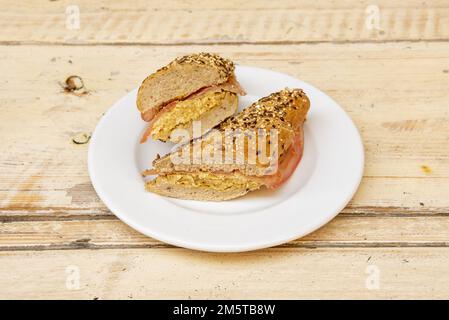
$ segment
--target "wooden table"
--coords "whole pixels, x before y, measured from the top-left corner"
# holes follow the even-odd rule
[[[361,1],[253,1],[144,1],[136,0],[118,3],[107,1],[25,1],[1,0],[0,23],[0,221],[0,298],[84,298],[88,299],[191,298],[449,298],[449,4],[447,0]],[[239,63],[286,72],[316,86],[329,94],[348,112],[361,132],[366,150],[365,176],[356,196],[337,218],[321,229],[303,238],[275,248],[240,254],[210,254],[172,247],[140,234],[119,221],[101,202],[91,186],[86,166],[88,144],[75,144],[72,139],[82,133],[90,134],[103,113],[119,98],[136,87],[145,76],[178,55],[200,51],[217,52]],[[73,74],[82,78],[84,88],[71,91],[66,88],[65,80]],[[79,10],[79,29],[76,18]]]

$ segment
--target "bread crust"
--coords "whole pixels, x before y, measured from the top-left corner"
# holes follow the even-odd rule
[[[164,196],[173,198],[189,200],[206,201],[223,201],[232,199],[240,197],[244,195],[249,192],[249,191],[244,188],[240,188],[223,191],[220,191],[204,187],[191,187],[179,186],[168,184],[156,184],[151,182],[147,182],[146,187],[147,191],[158,194]]]
[[[227,82],[234,74],[234,65],[232,61],[223,58],[216,54],[202,52],[183,56],[177,58],[144,79],[138,91],[137,98],[137,107],[142,114],[151,109],[155,109],[155,113],[166,104],[173,101],[183,99],[192,93],[204,87],[216,85]],[[158,97],[158,85],[166,78],[175,72],[195,80],[193,86],[195,87],[186,87],[186,91],[179,88],[172,90],[173,94],[169,93],[164,93],[163,88],[161,89],[162,93]],[[204,72],[203,77],[199,76],[200,72]],[[186,83],[182,81],[180,85]]]
[[[184,129],[189,131],[192,138],[192,121],[201,121],[201,135],[220,123],[228,117],[234,114],[237,109],[238,103],[238,98],[236,94],[228,91],[221,91],[219,92],[211,92],[193,99],[181,101],[176,104],[173,109],[163,114],[162,118],[157,118],[150,124],[151,128],[151,138],[165,142],[170,140],[170,135],[173,130],[178,129]],[[142,142],[145,142],[146,138],[142,138]]]

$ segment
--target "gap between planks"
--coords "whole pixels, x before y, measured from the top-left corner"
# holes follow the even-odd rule
[[[291,248],[364,248],[441,247],[445,248],[449,246],[447,227],[449,223],[448,217],[436,217],[429,219],[425,217],[406,218],[402,217],[370,217],[363,219],[356,217],[344,215],[339,215],[332,222],[310,234],[276,247]],[[111,219],[86,221],[79,220],[59,222],[55,221],[19,221],[0,224],[0,251],[75,250],[119,249],[142,248],[150,249],[155,248],[172,248],[173,246],[162,243],[150,237],[145,236],[133,230],[111,215]],[[378,230],[384,230],[380,234]]]
[[[16,222],[21,221],[70,221],[93,220],[118,220],[118,218],[106,208],[85,209],[63,208],[56,208],[48,209],[34,208],[0,209],[0,223]],[[373,217],[449,217],[449,208],[424,208],[418,211],[416,208],[398,207],[347,207],[337,216],[358,218]]]
[[[299,249],[352,248],[356,249],[371,248],[449,248],[449,242],[418,242],[414,243],[406,242],[352,242],[336,243],[324,241],[307,241],[295,240],[299,242],[290,242],[269,248],[276,249]],[[11,251],[50,251],[73,250],[102,250],[125,249],[179,249],[179,247],[164,243],[144,244],[138,244],[128,245],[124,244],[116,245],[102,245],[92,244],[82,241],[74,241],[66,244],[48,245],[28,245],[0,246],[0,252]],[[258,249],[256,251],[265,250],[263,249]],[[188,250],[195,251],[197,250],[185,249]]]
[[[242,45],[308,45],[332,44],[336,45],[359,44],[378,44],[401,43],[448,43],[449,39],[445,38],[441,38],[439,39],[405,39],[383,40],[318,40],[296,41],[263,41],[263,40],[254,42],[252,41],[242,41],[200,42],[138,42],[114,41],[116,42],[99,41],[94,43],[90,42],[64,41],[65,42],[51,41],[0,41],[0,46],[84,46],[154,46],[170,47],[181,46],[204,46],[208,45],[219,46]]]

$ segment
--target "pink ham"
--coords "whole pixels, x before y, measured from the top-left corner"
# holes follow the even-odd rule
[[[194,92],[187,96],[184,100],[196,98],[208,92],[214,91],[218,92],[222,90],[233,92],[240,95],[246,95],[246,93],[241,86],[233,76],[226,82],[221,84],[202,88]],[[150,109],[141,115],[143,120],[147,121],[151,121],[155,116],[161,112],[166,112],[166,108],[171,105],[176,103],[178,100],[168,102],[160,108],[156,107]]]

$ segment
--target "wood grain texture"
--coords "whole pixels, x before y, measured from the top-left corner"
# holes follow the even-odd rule
[[[82,298],[86,299],[199,298],[449,298],[449,129],[449,7],[446,0],[356,1],[347,0],[225,1],[160,1],[24,1],[0,0],[0,69],[5,76],[0,78],[0,289],[0,298]],[[81,133],[90,134],[103,114],[115,101],[134,88],[150,73],[177,56],[198,51],[217,52],[240,63],[288,73],[318,87],[337,101],[353,119],[363,138],[366,160],[365,175],[356,196],[337,218],[310,235],[275,248],[240,254],[210,254],[178,249],[142,235],[117,220],[101,202],[90,184],[86,166],[88,144],[78,145],[71,140]],[[67,7],[76,4],[80,11],[80,29],[67,28]],[[64,89],[64,81],[73,74],[83,79],[85,87],[72,93]],[[379,288],[371,290],[365,285],[372,270],[379,271]],[[77,269],[81,285],[73,290],[67,284]],[[379,28],[367,26],[379,8]]]
[[[278,248],[239,254],[215,254],[195,252],[182,249],[74,250],[30,252],[0,252],[0,274],[9,276],[0,277],[0,287],[6,289],[0,291],[0,298],[34,298],[133,299],[151,298],[156,299],[178,298],[183,299],[204,298],[208,299],[283,298],[356,298],[449,298],[447,287],[449,280],[447,269],[449,265],[449,248],[326,248],[318,249],[296,248]],[[379,289],[366,284],[374,272],[379,275]],[[71,282],[79,276],[79,289]]]
[[[449,175],[449,132],[444,124],[448,121],[449,88],[449,43],[416,44],[401,44],[316,45],[260,46],[246,45],[221,47],[205,46],[103,47],[99,46],[89,47],[41,46],[0,46],[0,67],[10,77],[1,79],[0,111],[2,144],[0,148],[0,209],[2,214],[99,215],[109,214],[91,187],[86,167],[87,145],[76,145],[71,140],[79,132],[91,133],[104,112],[119,98],[138,85],[147,74],[176,56],[193,51],[218,51],[242,64],[258,66],[289,73],[315,85],[331,95],[351,116],[360,130],[364,141],[366,157],[365,177],[360,189],[346,210],[351,213],[367,211],[371,214],[376,207],[378,213],[449,213],[449,190],[446,186]],[[74,73],[84,80],[85,90],[82,94],[68,93],[61,87],[66,78]]]
[[[90,220],[32,221],[14,221],[0,224],[0,251],[23,250],[29,251],[44,250],[80,249],[121,249],[126,250],[130,248],[166,248],[171,246],[145,236],[130,228],[120,221],[111,217],[111,219]],[[367,248],[374,247],[449,247],[449,217],[369,217],[361,218],[341,215],[335,218],[332,222],[311,234],[281,246],[282,247],[304,247],[308,248],[353,247]]]
[[[338,1],[326,0],[317,2],[312,0],[264,1],[251,0],[242,2],[237,0],[227,1],[181,1],[132,1],[122,2],[77,0],[77,1],[57,1],[43,5],[39,2],[4,0],[0,14],[0,42],[6,43],[117,44],[195,44],[260,43],[348,42],[367,41],[377,42],[390,41],[449,40],[449,8],[446,0],[423,1],[415,0],[390,1],[386,0],[373,1]],[[67,28],[67,21],[71,21],[66,11],[71,12],[70,5],[76,5],[79,11],[80,22],[79,29]],[[378,12],[378,25],[371,22]]]

